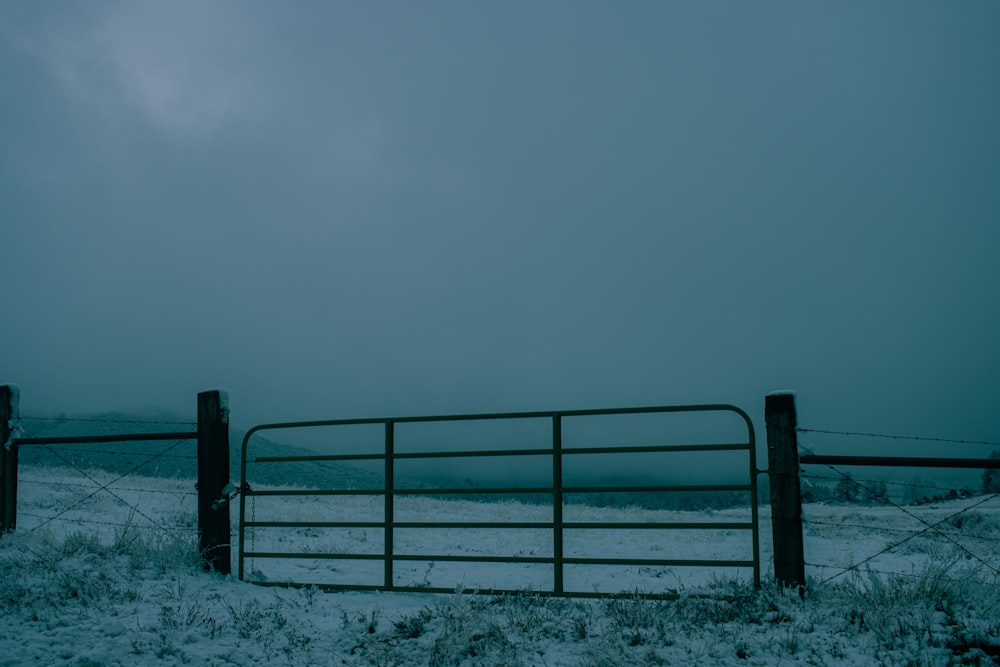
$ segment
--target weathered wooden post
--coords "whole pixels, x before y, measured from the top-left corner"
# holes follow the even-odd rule
[[[228,575],[231,571],[231,547],[230,514],[227,489],[229,482],[229,418],[228,395],[224,390],[211,390],[198,393],[198,525],[202,558],[205,569]]]
[[[0,385],[0,535],[16,528],[18,454],[17,446],[12,443],[13,436],[11,426],[19,419],[19,388],[15,385]]]
[[[803,594],[805,584],[800,483],[796,428],[797,424],[794,393],[778,392],[765,397],[765,417],[769,470],[775,579],[780,586],[796,588]]]

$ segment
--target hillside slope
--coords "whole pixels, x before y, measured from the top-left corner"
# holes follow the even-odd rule
[[[104,470],[119,474],[135,473],[150,476],[189,478],[197,478],[197,441],[184,440],[144,441],[86,444],[33,445],[20,447],[20,464],[25,465],[64,466]],[[118,412],[104,412],[70,417],[28,418],[21,420],[21,438],[62,437],[197,431],[197,423],[167,412],[135,414]],[[264,484],[285,485],[306,488],[381,488],[384,484],[382,475],[349,465],[332,462],[290,462],[254,467],[247,481]],[[302,456],[316,454],[311,450],[275,441],[256,434],[253,439],[253,457]],[[246,430],[230,426],[230,475],[235,484],[240,480],[240,463],[242,443]]]

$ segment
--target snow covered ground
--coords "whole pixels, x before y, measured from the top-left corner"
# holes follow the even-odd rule
[[[553,558],[553,532],[546,528],[397,528],[394,532],[394,553],[418,556],[442,556],[446,559],[397,561],[394,568],[394,585],[416,587],[554,590],[553,565],[541,563],[476,563],[447,561],[448,556]],[[752,561],[752,533],[748,529],[720,528],[705,530],[588,529],[566,528],[563,534],[564,558],[696,559]],[[664,592],[709,581],[721,573],[720,568],[567,564],[564,569],[564,590],[577,592],[639,590]],[[381,528],[303,528],[248,528],[247,550],[254,552],[286,552],[346,555],[384,553],[384,537]],[[552,522],[552,505],[511,502],[488,503],[405,495],[395,500],[395,519],[400,522]],[[259,521],[380,521],[385,515],[381,496],[289,497],[250,497],[248,515]],[[381,585],[384,580],[383,562],[374,560],[288,559],[250,559],[247,568],[259,580],[323,584]],[[688,512],[565,505],[562,516],[566,523],[641,522],[689,522],[693,520],[726,524],[751,522],[748,508],[715,511],[697,517]],[[747,567],[730,570],[733,576],[752,583],[752,568]]]
[[[568,589],[625,591],[621,597],[600,600],[541,597],[529,591],[551,587],[551,565],[509,566],[432,562],[397,563],[396,583],[466,588],[499,584],[525,589],[522,594],[502,596],[419,593],[336,592],[257,586],[201,570],[196,560],[194,480],[129,475],[94,493],[117,474],[22,465],[17,532],[0,538],[0,665],[145,665],[149,664],[430,665],[888,664],[911,665],[1000,664],[1000,498],[977,497],[901,510],[883,507],[807,505],[805,546],[811,589],[805,600],[767,584],[771,557],[767,507],[761,509],[764,588],[754,592],[749,569],[583,567],[566,577]],[[566,535],[567,554],[667,558],[747,558],[751,549],[747,530],[665,531],[659,538],[622,529]],[[551,556],[551,536],[544,530],[478,530],[474,538],[457,531],[411,530],[396,535],[396,552]],[[382,547],[380,529],[257,529],[255,550],[376,554]],[[397,520],[547,520],[551,506],[410,497],[397,500]],[[255,559],[254,575],[269,580],[379,583],[381,561]],[[313,498],[256,499],[256,519],[377,520],[382,505],[376,498],[356,496],[321,505]],[[744,521],[749,509],[690,512],[569,506],[565,508],[566,521]],[[634,596],[634,591],[678,591],[677,600],[645,600]],[[937,530],[913,537],[929,523]],[[864,560],[898,542],[898,546],[870,560]]]

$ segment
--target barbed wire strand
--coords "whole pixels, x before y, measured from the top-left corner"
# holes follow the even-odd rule
[[[1000,571],[953,539],[946,533],[936,530],[935,526],[939,525],[944,521],[948,521],[967,511],[969,508],[964,509],[934,524],[928,523],[912,512],[890,500],[886,495],[859,482],[846,473],[829,464],[825,464],[828,469],[838,475],[840,479],[845,479],[857,485],[857,487],[867,492],[870,497],[877,499],[923,524],[925,528],[914,536],[922,534],[931,530],[940,535],[970,556],[984,565],[1000,576]],[[803,446],[800,442],[800,447],[811,454],[816,452],[810,448],[811,442]],[[982,503],[978,503],[969,507],[972,507]]]
[[[172,420],[119,419],[103,418],[63,417],[49,417],[25,415],[20,415],[19,420],[38,421],[44,421],[62,423],[72,423],[76,422],[93,423],[126,424],[144,424],[196,426],[197,422],[193,420],[186,421]]]
[[[160,525],[139,525],[109,522],[91,519],[52,517],[26,512],[19,512],[20,516],[42,519],[47,519],[46,524],[50,521],[60,521],[72,523],[86,523],[119,527],[134,528],[140,530],[149,530],[175,532],[196,532],[198,528],[173,528]],[[29,530],[35,530],[41,527],[41,524]]]
[[[958,489],[951,487],[945,487],[928,484],[923,484],[900,482],[896,482],[885,480],[879,480],[855,478],[852,477],[852,481],[879,484],[884,484],[888,486],[896,486],[943,491],[954,491],[960,494],[964,491],[973,491],[965,487]],[[840,481],[842,477],[833,477],[818,475],[804,474],[800,472],[800,478],[830,481]]]
[[[146,452],[141,452],[122,450],[113,450],[81,449],[70,447],[64,447],[60,446],[60,451],[77,453],[90,454],[128,455],[141,454]],[[191,460],[198,460],[196,455],[169,454],[160,456],[163,458],[167,458]]]
[[[999,496],[1000,493],[988,496],[950,516],[944,518],[934,523],[930,524],[915,516],[898,506],[895,507],[915,518],[926,526],[925,528],[889,545],[880,551],[867,557],[836,574],[820,582],[820,586],[846,573],[856,569],[862,565],[910,540],[928,532],[933,531],[942,536],[972,558],[979,562],[999,577],[1000,571],[989,563],[967,549],[956,541],[935,530],[936,526],[951,520],[955,517]]]
[[[875,574],[922,579],[928,575],[911,573],[881,570],[870,568],[866,568],[866,572]],[[842,566],[830,564],[815,563],[805,562],[804,565],[817,568],[834,569],[842,569]],[[980,579],[975,580],[976,585],[985,585],[1000,588],[1000,582],[992,582]],[[960,583],[967,580],[965,579],[941,576],[941,578],[954,583]]]
[[[22,421],[19,419],[16,425],[13,429],[16,433],[26,435],[30,437],[39,437],[29,429],[25,428]]]
[[[841,482],[844,477],[848,477],[853,482],[858,483],[859,487],[871,493],[870,489],[862,486],[861,482],[925,489],[951,492],[954,491],[959,494],[964,490],[973,491],[965,487],[958,489],[930,484],[911,482],[898,482],[882,480],[862,479],[857,479],[848,474],[836,469],[831,464],[822,464],[837,475],[833,477],[828,477],[812,474],[804,474],[800,468],[799,474],[801,478]],[[808,454],[815,455],[814,443],[807,443],[799,442],[797,446]],[[886,496],[883,500],[886,504],[893,504]],[[881,497],[881,494],[874,494],[875,497]]]
[[[1000,442],[994,441],[984,441],[951,439],[920,436],[911,436],[858,432],[803,428],[799,427],[795,431],[805,433],[817,433],[850,436],[874,437],[879,438],[937,442],[961,444],[976,444],[1000,446]]]
[[[111,485],[154,460],[162,454],[170,451],[186,441],[182,439],[176,442],[166,449],[127,471],[89,494],[85,496],[69,507],[63,510],[38,526],[31,529],[29,533],[40,528],[53,520],[57,519],[73,509]],[[153,521],[154,525],[157,522]]]
[[[906,533],[910,533],[911,529],[897,528],[891,528],[871,525],[814,520],[803,517],[803,523],[815,525],[821,525],[837,527],[848,527],[885,532]],[[942,533],[939,534],[985,541],[1000,542],[1000,537],[991,536],[969,533]]]
[[[180,439],[166,449],[127,471],[122,475],[103,486],[96,480],[91,477],[72,462],[65,459],[49,447],[45,447],[48,451],[81,474],[90,479],[99,487],[94,492],[83,498],[77,503],[72,505],[53,517],[54,519],[71,510],[100,491],[105,490],[124,504],[130,507],[153,523],[158,523],[144,514],[126,501],[113,493],[107,488],[119,480],[160,457],[189,458],[195,459],[199,458],[177,455],[171,455],[167,453],[190,439]],[[203,496],[213,501],[218,500],[198,491],[194,493],[185,495]],[[21,431],[32,437],[37,437],[34,433],[22,427]],[[70,451],[85,452],[89,450],[76,450],[70,449]],[[79,485],[84,488],[94,488],[88,485]],[[106,452],[110,454],[119,452]]]
[[[123,450],[99,450],[90,448],[82,449],[60,446],[60,450],[87,454],[91,453],[112,454],[118,455],[119,454],[142,454],[146,452],[131,452]],[[160,454],[161,457],[167,458],[188,459],[195,460],[199,457],[195,455],[167,454],[165,452]],[[40,438],[37,434],[25,427],[18,421],[17,430],[27,436],[33,438]],[[20,419],[33,419],[29,418],[21,417]],[[171,422],[159,422],[166,424]],[[147,442],[145,441],[134,441],[137,442]],[[185,440],[181,442],[190,441],[191,440]],[[172,447],[165,451],[170,451]],[[134,422],[138,424],[143,422]],[[147,423],[155,423],[153,422],[144,422]]]
[[[50,448],[46,447],[48,451],[91,481],[96,485],[113,497],[153,524],[158,526],[158,522],[150,517],[110,489],[110,483],[106,485],[101,486],[100,482],[88,473],[75,465]]]
[[[982,558],[972,552],[952,538],[936,530],[937,526],[963,513],[1000,495],[999,493],[986,497],[982,500],[959,511],[952,515],[932,524],[925,521],[920,517],[888,499],[885,495],[862,484],[855,482],[858,487],[869,493],[871,497],[880,499],[885,503],[895,508],[924,525],[924,529],[905,538],[899,542],[884,549],[880,552],[869,557],[854,566],[820,583],[824,583],[890,550],[911,539],[927,532],[933,531],[943,537],[969,556],[976,560],[999,576],[1000,571]],[[853,481],[850,475],[839,470],[830,464],[825,464],[828,469],[849,481]],[[810,453],[814,453],[809,447],[800,445]]]
[[[46,486],[60,486],[93,489],[93,485],[67,482],[54,482],[37,479],[19,477],[18,481],[19,485],[25,483]],[[122,487],[114,487],[118,491],[126,491],[151,494],[168,494],[184,496],[198,496],[197,492],[174,491],[168,490],[156,490]]]
[[[60,447],[59,451],[67,451],[79,453],[99,453],[120,455],[136,454],[141,452],[134,452],[103,450],[79,449],[68,447]],[[94,488],[90,485],[54,482],[24,478],[19,476],[19,482],[35,483],[40,485],[71,486],[75,486],[83,488]],[[195,492],[153,491],[146,489],[125,488],[120,487],[116,490],[150,493],[171,493],[179,495],[199,495]],[[158,455],[159,458],[172,458],[197,460],[199,457],[192,455],[177,455],[165,453],[177,446],[178,442],[174,445]],[[29,430],[23,428],[20,430],[30,437],[39,437]],[[69,463],[70,466],[81,472],[75,465]],[[52,450],[45,446],[51,452]],[[131,469],[134,472],[136,468]],[[57,455],[57,458],[62,458]]]

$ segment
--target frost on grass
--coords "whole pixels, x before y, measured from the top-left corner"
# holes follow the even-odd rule
[[[0,544],[0,644],[8,664],[249,664],[466,665],[533,664],[543,665],[778,664],[995,664],[1000,637],[1000,612],[996,607],[996,589],[974,579],[955,581],[934,570],[917,577],[886,578],[871,574],[821,588],[804,599],[769,586],[757,591],[741,581],[718,579],[701,592],[672,599],[646,599],[634,593],[598,600],[549,597],[530,593],[500,596],[410,594],[326,594],[314,589],[265,589],[204,572],[190,556],[192,546],[134,538],[104,544],[92,534],[77,531],[61,538],[38,532],[4,537]]]
[[[677,599],[648,599],[635,591],[600,600],[548,597],[528,592],[504,596],[364,593],[321,593],[317,588],[287,589],[260,587],[201,571],[194,532],[143,530],[125,524],[110,534],[72,526],[60,534],[54,523],[37,530],[23,530],[0,539],[0,662],[12,665],[286,664],[291,665],[649,665],[672,664],[760,665],[817,664],[1000,665],[1000,582],[988,568],[957,567],[943,553],[927,553],[927,566],[902,576],[863,571],[813,586],[806,598],[766,585],[758,591],[745,581],[718,577],[697,588],[681,588]],[[962,515],[977,536],[997,539],[995,514]],[[835,559],[832,552],[815,555],[827,563]],[[102,516],[97,505],[91,519]]]

